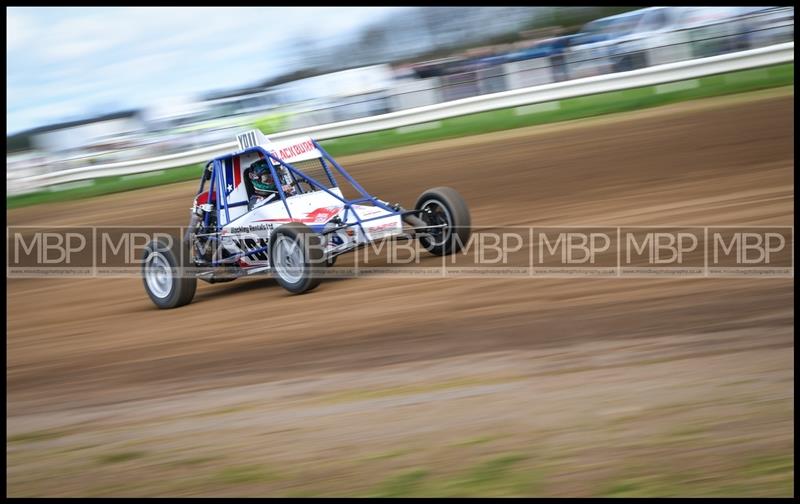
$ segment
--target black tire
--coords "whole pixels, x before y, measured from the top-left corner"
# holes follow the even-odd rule
[[[179,307],[190,303],[194,296],[197,285],[197,278],[193,276],[188,276],[186,270],[180,263],[180,259],[188,260],[189,254],[188,247],[184,247],[184,243],[180,242],[170,248],[164,240],[158,239],[150,242],[146,247],[143,254],[142,272],[145,289],[152,302],[160,309],[169,309]],[[158,269],[165,277],[161,290],[159,288],[160,283],[156,278]],[[184,248],[182,255],[180,247]]]
[[[441,256],[460,251],[468,242],[471,232],[471,218],[467,205],[459,193],[450,187],[438,187],[424,191],[418,199],[414,208],[420,210],[430,209],[432,212],[421,212],[420,217],[427,225],[442,224],[448,224],[441,232],[434,230],[420,234],[420,243],[432,254]]]
[[[302,223],[288,223],[280,226],[274,230],[270,238],[269,247],[270,262],[273,276],[279,284],[292,294],[300,294],[314,289],[321,283],[321,272],[326,266],[321,236]],[[291,247],[291,256],[288,250],[284,247]]]

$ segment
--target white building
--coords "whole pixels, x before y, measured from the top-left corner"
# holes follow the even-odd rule
[[[52,154],[61,153],[80,149],[101,139],[117,135],[133,133],[143,130],[144,124],[136,111],[127,111],[90,119],[58,124],[36,129],[29,132],[32,146],[36,150]]]

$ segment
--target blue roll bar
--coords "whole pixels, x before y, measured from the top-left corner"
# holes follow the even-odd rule
[[[352,185],[362,197],[354,199],[347,199],[331,191],[322,183],[301,171],[290,163],[276,157],[259,145],[241,151],[217,157],[207,163],[205,169],[212,164],[212,172],[209,185],[207,202],[210,203],[216,185],[217,198],[215,204],[217,219],[215,227],[217,234],[226,225],[231,223],[229,208],[249,204],[246,200],[228,204],[223,171],[224,163],[238,156],[257,151],[267,161],[273,180],[279,181],[283,180],[278,176],[276,165],[282,165],[296,182],[298,177],[312,186],[332,196],[343,203],[345,209],[344,222],[351,211],[356,220],[356,224],[347,224],[341,227],[358,226],[365,235],[367,234],[363,226],[365,222],[386,218],[385,215],[373,218],[361,219],[353,205],[361,203],[370,203],[389,212],[398,216],[401,212],[387,205],[370,194],[340,165],[327,152],[317,141],[312,139],[313,146],[318,149],[322,156],[320,160],[324,171],[330,182],[330,188],[339,187],[332,171],[331,166],[348,182]],[[229,263],[244,257],[266,251],[269,247],[261,247],[251,251],[238,254],[223,261],[214,261],[214,265]],[[293,220],[282,186],[279,182],[277,186],[278,193],[285,207],[290,220]],[[210,215],[206,213],[203,224],[208,228]],[[202,193],[205,179],[205,173],[198,193]],[[224,225],[221,219],[223,208],[226,217]]]

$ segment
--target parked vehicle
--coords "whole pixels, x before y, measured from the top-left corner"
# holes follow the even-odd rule
[[[506,62],[518,61],[537,58],[550,57],[561,55],[568,47],[573,36],[563,36],[559,37],[555,37],[543,40],[533,46],[517,51],[515,51],[506,55]]]
[[[612,48],[615,40],[624,36],[633,31],[643,16],[642,11],[634,11],[592,21],[583,26],[580,32],[572,37],[570,45],[565,54],[570,77],[575,78],[587,77],[612,72],[613,68],[610,57]]]
[[[737,16],[736,8],[726,7],[648,7],[595,21],[586,25],[586,34],[578,34],[573,41],[569,57],[571,74],[576,77],[609,72],[626,71],[698,57],[705,57],[736,50],[738,45],[736,35],[745,29],[730,21]],[[596,34],[599,26],[602,34]]]
[[[506,62],[513,62],[522,61],[540,58],[549,58],[549,64],[552,68],[552,74],[555,81],[567,80],[568,76],[567,67],[565,55],[574,38],[572,35],[567,35],[545,39],[531,47],[511,53],[506,56]]]
[[[739,31],[742,35],[742,48],[752,48],[793,41],[794,37],[794,6],[789,7],[736,7],[737,20],[741,21]]]

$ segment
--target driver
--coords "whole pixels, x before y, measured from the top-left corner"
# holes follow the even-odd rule
[[[254,192],[249,201],[250,208],[252,208],[261,201],[278,195],[278,189],[271,175],[267,161],[263,159],[259,159],[250,165],[249,177],[253,186]],[[281,187],[287,196],[294,194],[294,188],[291,184],[286,184]]]

